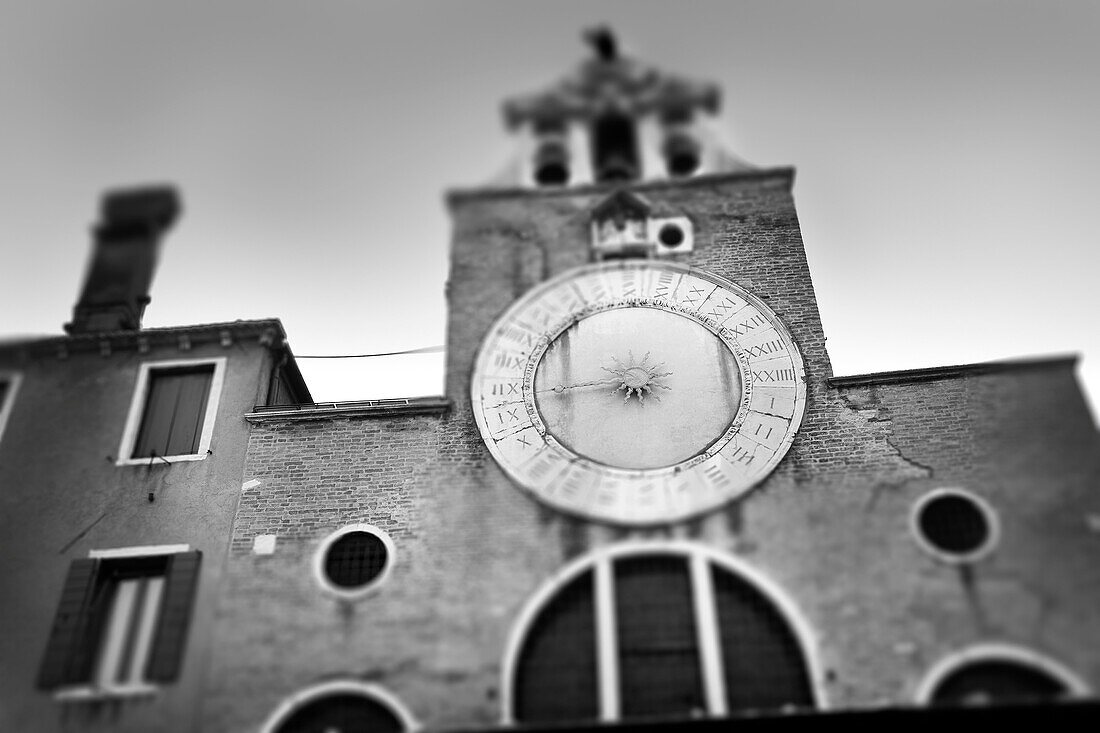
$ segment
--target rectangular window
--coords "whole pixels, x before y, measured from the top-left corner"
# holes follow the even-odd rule
[[[41,689],[69,688],[69,692],[88,694],[120,694],[148,689],[156,683],[176,680],[181,665],[201,557],[198,551],[164,552],[154,548],[135,548],[136,552],[157,554],[131,554],[125,551],[108,551],[92,558],[73,561],[62,594],[37,683]],[[169,550],[181,549],[170,545]]]
[[[118,465],[144,464],[158,460],[169,462],[184,460],[202,460],[209,450],[226,359],[222,357],[216,359],[155,362],[142,365],[119,453]]]
[[[212,364],[195,367],[179,369],[154,370],[150,375],[145,407],[132,458],[196,454],[198,450],[214,368]]]

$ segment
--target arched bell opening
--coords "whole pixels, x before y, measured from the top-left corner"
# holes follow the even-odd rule
[[[685,177],[697,172],[701,164],[701,156],[700,147],[697,141],[689,135],[684,133],[673,133],[666,138],[663,148],[663,153],[666,163],[668,174],[673,177]]]
[[[569,154],[565,145],[557,140],[542,143],[535,154],[534,175],[536,182],[541,186],[558,186],[567,184],[570,179]]]
[[[640,174],[640,162],[636,129],[634,119],[617,112],[608,112],[596,119],[592,126],[592,144],[593,166],[596,182],[601,183],[626,182],[636,180]]]

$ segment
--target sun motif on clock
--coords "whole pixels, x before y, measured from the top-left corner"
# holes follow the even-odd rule
[[[670,376],[673,372],[660,372],[665,364],[649,364],[650,352],[646,352],[640,363],[635,363],[633,352],[629,352],[629,364],[624,364],[614,357],[611,357],[615,364],[613,368],[603,367],[604,371],[610,372],[619,383],[615,391],[625,391],[624,402],[628,402],[632,394],[637,396],[639,402],[643,404],[647,393],[660,402],[659,396],[653,392],[657,389],[672,390],[660,381],[664,378]]]
[[[671,388],[660,382],[665,377],[671,376],[671,372],[660,372],[664,364],[650,364],[648,351],[639,364],[635,362],[633,352],[629,352],[629,363],[624,363],[612,355],[610,358],[615,367],[600,367],[613,377],[567,385],[559,384],[549,389],[558,395],[568,390],[605,385],[618,385],[612,393],[625,392],[624,402],[629,401],[632,395],[636,395],[639,402],[644,403],[647,393],[660,402],[660,397],[653,393],[654,389],[670,390]]]
[[[473,374],[471,396],[475,420],[492,456],[511,479],[546,503],[564,511],[618,524],[649,524],[674,521],[711,509],[744,493],[774,469],[788,449],[800,424],[805,404],[805,380],[802,359],[785,326],[760,300],[738,286],[705,271],[671,263],[633,260],[581,267],[537,286],[511,306],[491,328],[480,349]]]

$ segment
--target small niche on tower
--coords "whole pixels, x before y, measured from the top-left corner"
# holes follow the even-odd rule
[[[596,119],[592,126],[592,146],[593,166],[596,182],[605,183],[626,182],[636,180],[640,174],[640,169],[637,137],[634,120],[626,115],[616,112],[607,112]]]

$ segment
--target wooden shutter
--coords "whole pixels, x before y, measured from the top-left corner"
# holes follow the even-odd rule
[[[197,589],[201,555],[200,550],[170,555],[167,561],[164,595],[153,646],[145,676],[147,680],[163,682],[175,680],[178,676],[186,648],[187,633],[190,625],[194,597]]]
[[[162,371],[152,370],[140,429],[132,457],[188,455],[198,451],[214,367],[210,365],[199,369]]]
[[[95,641],[88,638],[88,630],[94,593],[98,561],[94,559],[76,559],[70,565],[38,676],[37,685],[40,689],[50,689],[68,684],[87,682],[90,678],[90,669],[84,670],[78,660],[94,656],[82,653],[80,649]]]

